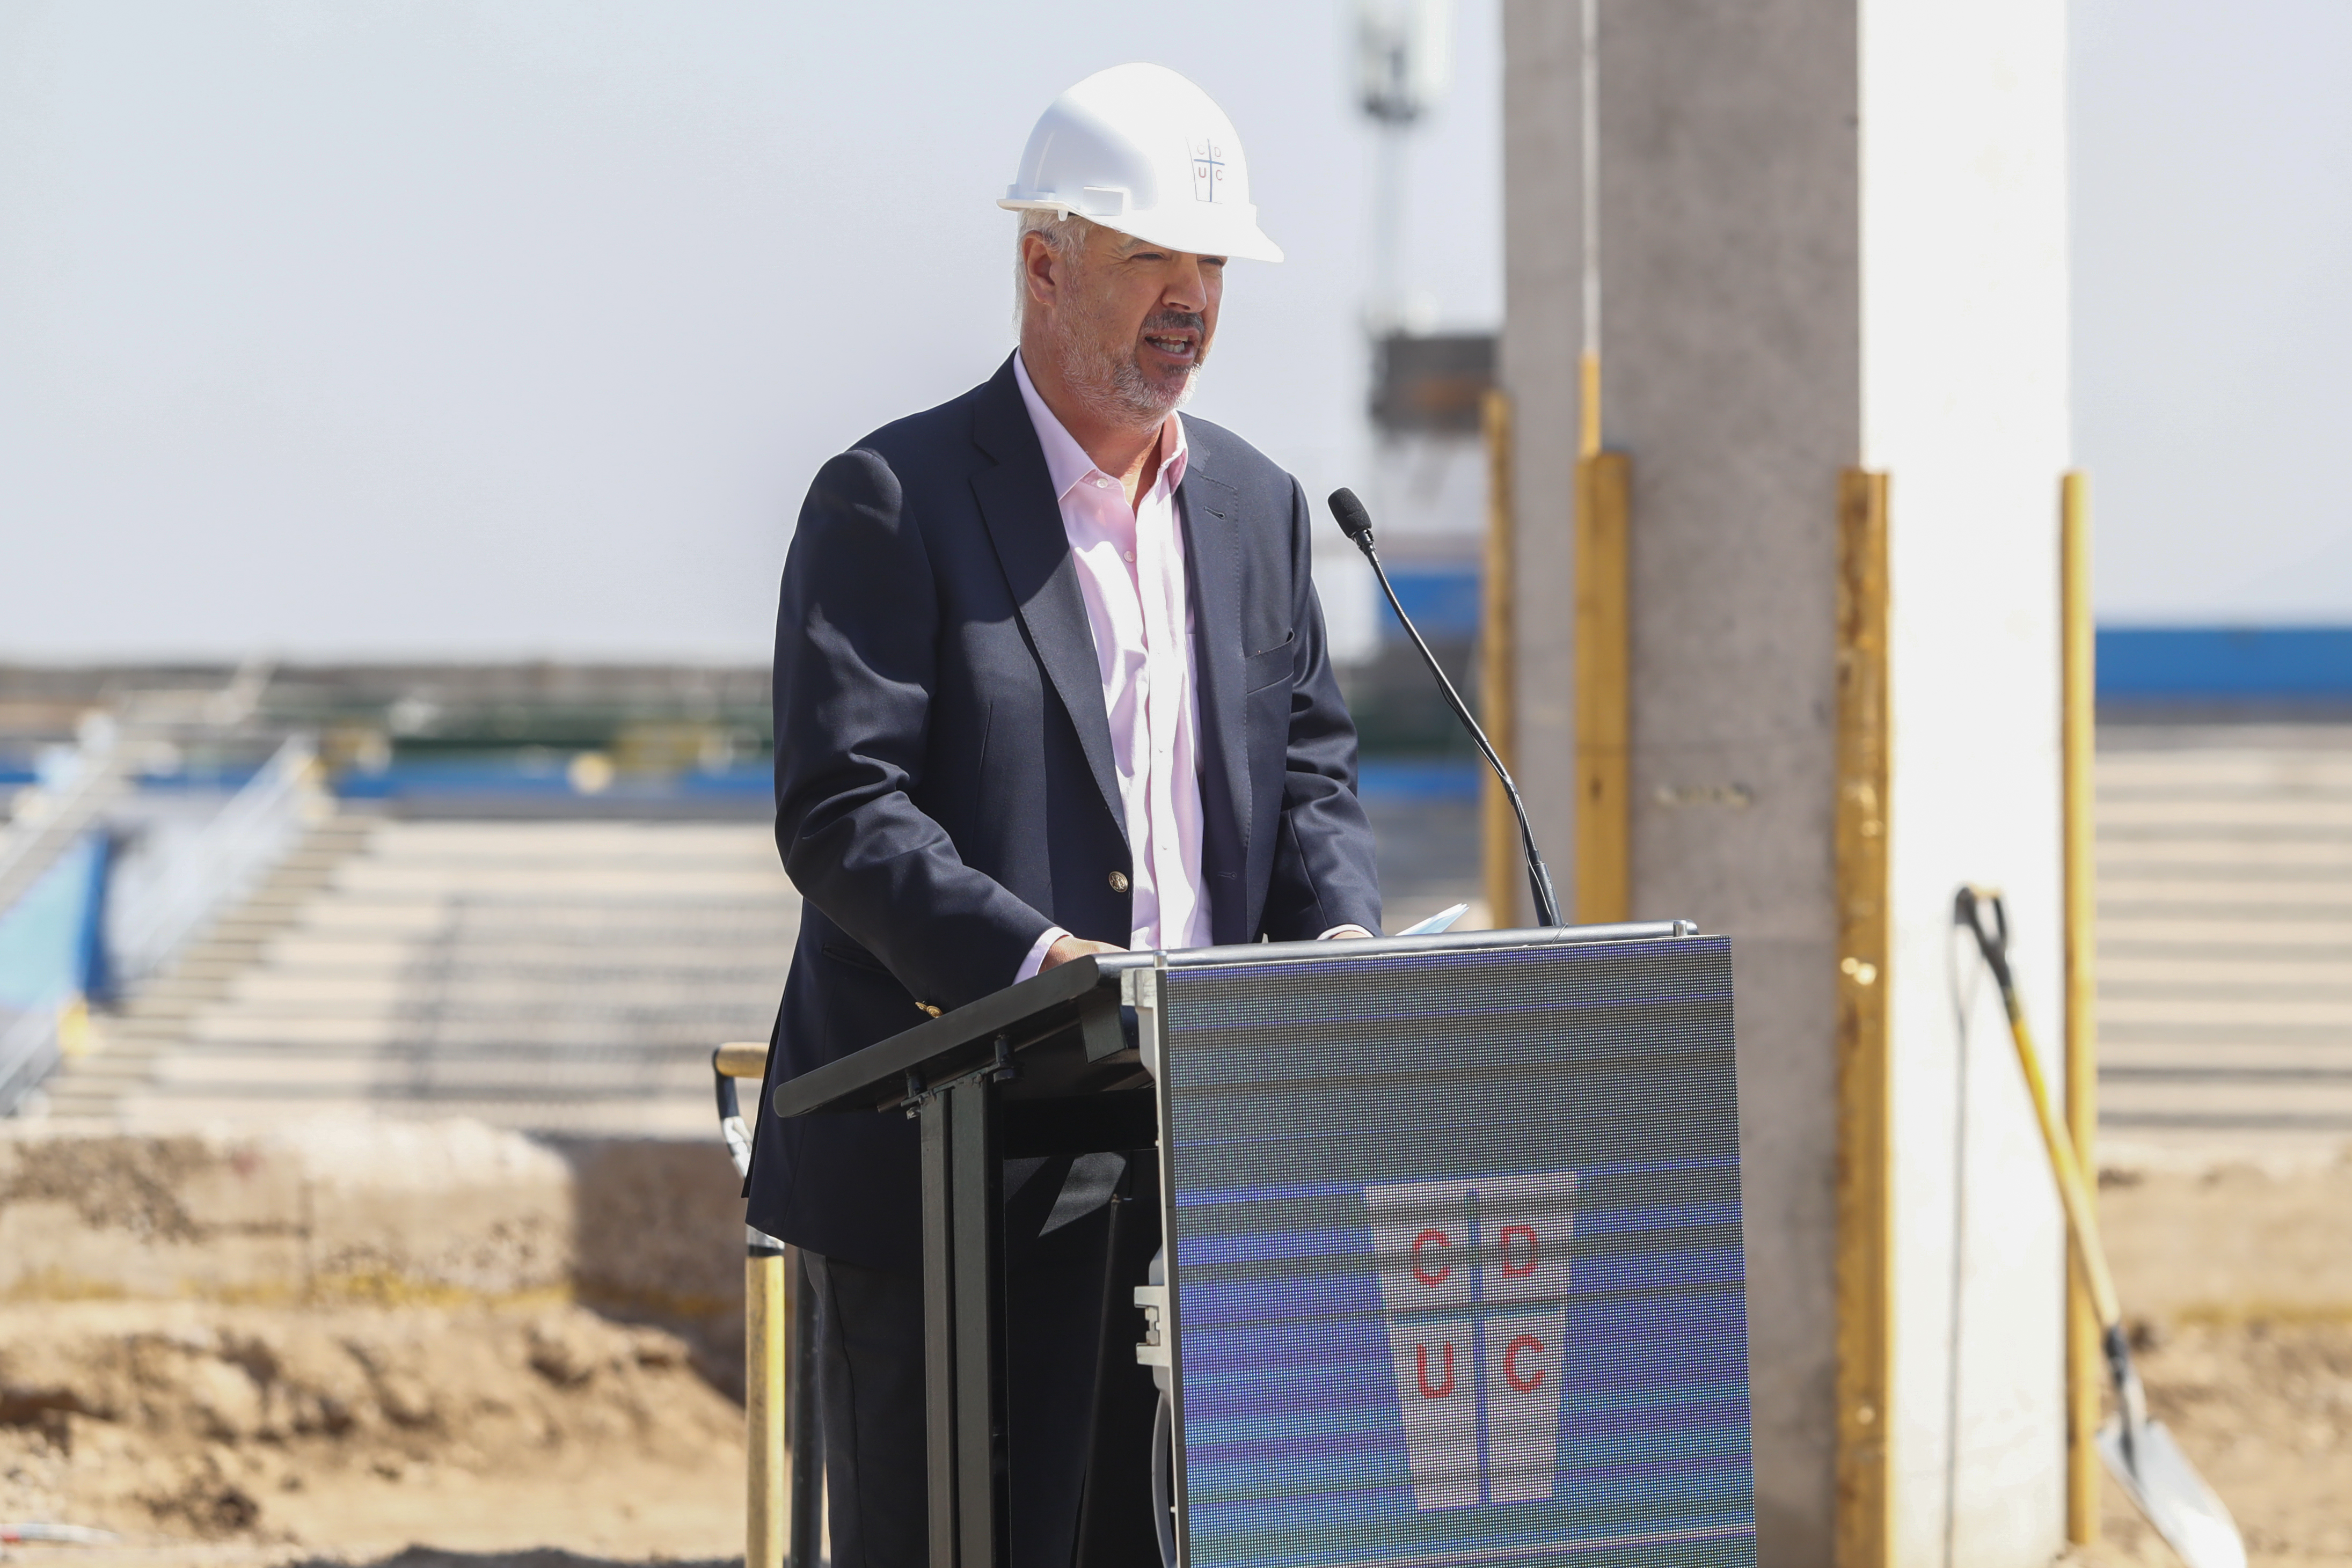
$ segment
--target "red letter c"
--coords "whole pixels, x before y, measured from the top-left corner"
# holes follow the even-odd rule
[[[1434,1287],[1442,1283],[1450,1272],[1450,1265],[1441,1263],[1433,1273],[1423,1269],[1421,1260],[1423,1249],[1433,1243],[1441,1248],[1450,1247],[1450,1239],[1444,1231],[1433,1228],[1423,1231],[1415,1239],[1411,1248],[1412,1274],[1425,1286]]]
[[[1540,1384],[1545,1372],[1539,1368],[1523,1381],[1516,1367],[1516,1358],[1524,1349],[1540,1354],[1543,1348],[1539,1340],[1529,1334],[1520,1334],[1510,1342],[1503,1355],[1503,1370],[1506,1380],[1513,1389],[1522,1393],[1533,1392]]]

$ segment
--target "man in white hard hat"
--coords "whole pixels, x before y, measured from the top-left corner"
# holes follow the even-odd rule
[[[1228,258],[1281,259],[1256,223],[1241,141],[1213,100],[1172,70],[1129,64],[1092,76],[1056,99],[1035,126],[1003,206],[1019,212],[1020,348],[988,382],[950,402],[878,430],[820,470],[801,514],[783,579],[774,673],[778,842],[804,908],[771,1060],[777,1082],[1079,956],[1100,951],[1370,935],[1380,919],[1371,832],[1355,794],[1356,737],[1333,677],[1309,569],[1309,505],[1296,481],[1228,431],[1178,413],[1212,348]],[[922,1332],[915,1130],[899,1117],[776,1118],[764,1092],[749,1221],[803,1249],[818,1313],[834,1563],[842,1568],[902,1568],[926,1560]],[[1076,1543],[1105,1282],[1108,1204],[1134,1176],[1103,1155],[1010,1164],[1006,1176],[1013,1563],[1057,1567],[1139,1544]],[[1114,1354],[1118,1378],[1149,1377]]]

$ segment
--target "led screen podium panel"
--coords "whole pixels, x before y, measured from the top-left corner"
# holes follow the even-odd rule
[[[773,1088],[779,1113],[911,1116],[921,1127],[931,1568],[997,1568],[1038,1559],[1038,1518],[1012,1521],[1007,1479],[1066,1436],[1027,1426],[1006,1351],[1024,1297],[1006,1173],[1046,1157],[1121,1151],[1139,1179],[1102,1256],[1104,1315],[1084,1492],[1046,1557],[1082,1568],[1156,1559],[1146,1469],[1151,1372],[1128,1360],[1147,1320],[1126,1306],[1152,1248],[1164,1242],[1170,1279],[1158,1347],[1171,1385],[1175,1514],[1182,1561],[1195,1568],[1466,1568],[1472,1564],[1748,1564],[1755,1561],[1729,947],[1679,923],[1104,955],[1065,965]]]
[[[1177,1426],[1179,1524],[1188,1564],[1748,1564],[1755,1560],[1729,951],[1721,938],[1685,937],[1347,956],[1199,962],[1190,954],[1129,982],[1157,1034]]]

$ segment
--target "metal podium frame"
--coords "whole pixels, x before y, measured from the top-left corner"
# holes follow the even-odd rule
[[[1161,1143],[1161,1100],[1146,1061],[1158,1061],[1159,1009],[1123,1005],[1121,977],[1132,972],[1268,961],[1300,962],[1694,936],[1692,922],[1674,921],[1093,955],[1066,964],[777,1085],[772,1102],[779,1115],[898,1113],[918,1120],[920,1128],[930,1568],[1001,1568],[1007,1557],[1002,1161],[1012,1156],[1150,1148]],[[1161,1183],[1162,1224],[1173,1194]]]

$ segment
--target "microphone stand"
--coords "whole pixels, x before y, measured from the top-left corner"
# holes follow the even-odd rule
[[[1538,924],[1552,927],[1564,926],[1550,876],[1534,837],[1520,796],[1506,767],[1401,603],[1378,555],[1368,511],[1350,489],[1341,488],[1331,495],[1328,502],[1341,530],[1356,544],[1372,568],[1385,597],[1458,718],[1500,783],[1520,829],[1529,883]]]

